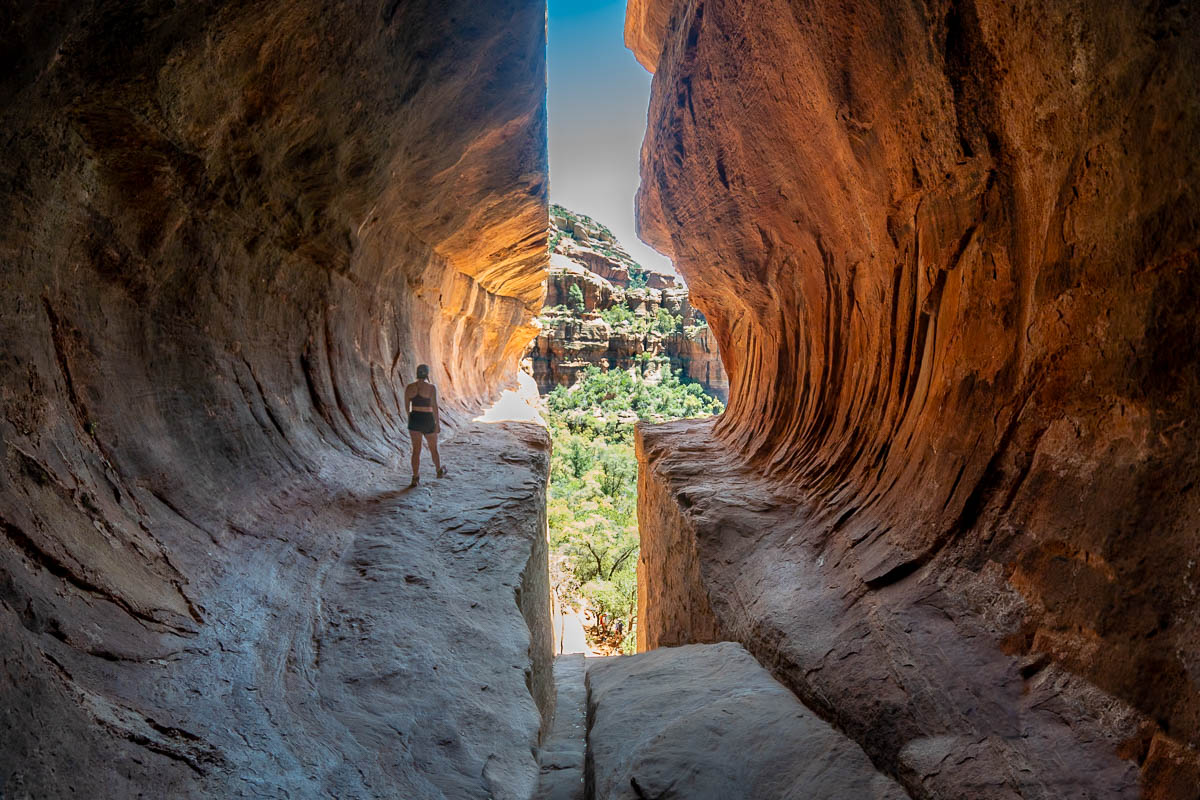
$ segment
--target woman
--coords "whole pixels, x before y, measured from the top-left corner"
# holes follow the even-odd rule
[[[406,412],[408,416],[408,428],[412,441],[412,454],[411,458],[412,474],[411,486],[416,486],[419,481],[419,470],[422,439],[428,443],[438,479],[446,474],[440,463],[437,441],[437,434],[440,428],[437,393],[436,387],[428,381],[429,367],[423,363],[417,367],[417,380],[406,386],[405,393]]]

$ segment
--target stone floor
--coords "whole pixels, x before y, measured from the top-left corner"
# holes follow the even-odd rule
[[[804,707],[787,689],[773,679],[739,644],[725,643],[659,649],[634,656],[586,659],[580,656],[559,656],[554,668],[558,697],[556,718],[542,750],[538,800],[673,800],[899,800],[908,796],[899,785],[877,771],[860,748]]]
[[[189,630],[147,630],[102,600],[68,586],[20,616],[0,603],[0,652],[29,654],[6,662],[3,685],[18,687],[0,697],[0,728],[8,731],[1,760],[5,797],[132,797],[151,788],[162,797],[506,798],[527,800],[539,777],[535,753],[542,720],[536,698],[549,710],[551,643],[545,553],[545,490],[549,445],[544,429],[531,424],[477,422],[458,429],[441,447],[450,476],[436,481],[427,463],[421,485],[410,489],[407,458],[398,452],[390,465],[340,455],[293,483],[254,488],[247,503],[214,497],[208,517],[191,508],[178,522],[172,559],[191,579],[187,589],[200,621]],[[45,570],[19,563],[6,565],[9,574],[49,580]],[[15,722],[28,718],[56,720],[35,735]],[[89,630],[107,631],[102,653],[91,640]],[[45,669],[9,675],[20,664],[45,664]]]

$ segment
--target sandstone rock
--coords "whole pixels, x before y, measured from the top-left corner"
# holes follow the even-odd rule
[[[610,326],[596,314],[573,314],[567,313],[542,317],[542,330],[531,346],[529,353],[534,367],[533,374],[540,391],[544,392],[556,385],[570,385],[578,372],[590,365],[601,365],[609,351],[612,332]]]
[[[661,273],[653,272],[648,272],[646,276],[647,284],[647,288],[663,290],[674,288],[677,284],[673,277]]]
[[[594,311],[609,307],[615,303],[623,303],[624,293],[607,280],[579,265],[559,253],[553,253],[551,257],[547,280],[547,291],[544,303],[544,308],[553,308],[559,306],[569,307],[570,299],[569,294],[572,286],[579,286],[584,300],[584,311]]]
[[[587,366],[624,369],[634,368],[641,353],[666,356],[672,369],[681,370],[685,379],[697,381],[712,394],[724,400],[728,395],[728,380],[706,325],[688,300],[688,289],[678,286],[673,277],[645,271],[646,287],[632,288],[629,270],[644,274],[608,229],[591,219],[555,206],[551,216],[554,250],[551,257],[540,333],[527,353],[531,371],[542,394],[558,386],[570,386]],[[598,326],[594,313],[617,307],[625,307],[643,319],[636,330]],[[651,328],[650,323],[661,308],[681,318],[685,329],[667,336]],[[571,286],[579,286],[584,302],[584,312],[569,313]],[[582,248],[575,229],[583,229],[588,245]],[[593,242],[605,242],[608,253],[595,252]]]
[[[661,293],[647,288],[631,289],[626,292],[625,301],[626,306],[638,316],[653,316],[657,309],[661,304]]]
[[[589,243],[590,239],[587,234],[587,229],[578,219],[571,224],[570,229],[573,237],[580,243],[585,245]]]
[[[551,206],[551,236],[553,255],[562,256],[624,289],[630,288],[634,274],[644,277],[645,285],[655,284],[652,288],[660,289],[678,287],[677,283],[673,276],[649,271],[639,265],[629,254],[608,228],[590,217],[570,211],[560,206]]]
[[[661,306],[674,315],[682,316],[685,326],[695,324],[695,312],[690,302],[687,289],[673,288],[661,291],[659,302]]]
[[[700,596],[712,603],[713,617],[697,620],[702,634],[738,639],[920,796],[1135,796],[1140,763],[1147,795],[1178,783],[1145,759],[1156,735],[1193,764],[1200,741],[1200,610],[1193,587],[1200,579],[1195,409],[1200,403],[1195,297],[1200,296],[1200,66],[1200,33],[1187,6],[1053,2],[1026,9],[1009,3],[858,4],[769,2],[644,0],[629,5],[626,39],[655,74],[638,200],[641,234],[674,260],[717,340],[730,380],[730,410],[711,428],[668,427],[648,450],[645,467],[675,511],[646,510],[642,536],[695,540],[689,566],[652,565],[648,583],[679,575],[677,609],[659,614],[670,643]],[[646,526],[677,513],[693,527],[682,534]]]
[[[624,33],[625,44],[634,54],[639,62],[649,71],[654,72],[666,36],[669,19],[673,4],[664,0],[628,0]]]
[[[571,245],[567,245],[562,248],[572,260],[584,265],[588,269],[604,279],[621,286],[628,286],[631,280],[629,266],[615,259],[611,256],[588,248],[582,248]]]
[[[545,4],[520,2],[83,2],[29,2],[0,31],[7,69],[0,71],[0,342],[0,732],[0,793],[6,797],[527,796],[537,775],[531,752],[549,695],[538,570],[545,441],[498,428],[464,429],[466,419],[510,378],[541,306],[546,255]],[[462,481],[399,494],[408,440],[398,402],[418,362],[430,363],[446,408],[447,459]]]
[[[690,327],[670,335],[667,340],[665,350],[670,355],[671,368],[680,370],[686,378],[702,384],[708,392],[724,401],[728,401],[729,385],[727,376],[710,329],[706,325],[694,328]]]
[[[833,554],[811,538],[813,511],[781,494],[777,485],[743,465],[712,437],[712,420],[639,426],[639,523],[643,538],[639,561],[639,649],[732,638],[741,641],[812,709],[860,743],[874,762],[902,781],[912,796],[936,798],[1138,798],[1137,750],[1147,721],[1130,706],[1046,660],[1031,663],[1005,651],[1000,644],[1018,628],[1029,609],[995,563],[976,573],[957,564],[950,553],[904,579],[874,589],[857,583],[851,561]]]
[[[764,670],[740,645],[726,643],[667,648],[635,656],[593,660],[588,669],[588,766],[592,795],[599,800],[651,798],[699,800],[846,800],[898,800],[907,796],[897,784],[877,772],[858,746],[810,712]]]

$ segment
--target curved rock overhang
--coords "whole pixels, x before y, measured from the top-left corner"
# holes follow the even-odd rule
[[[254,684],[254,658],[278,684],[313,672],[263,643],[304,635],[287,613],[320,602],[319,586],[347,546],[337,498],[376,485],[408,442],[400,405],[417,363],[430,363],[451,429],[512,379],[541,304],[547,248],[545,2],[506,1],[50,2],[26,3],[4,27],[0,77],[0,456],[0,625],[5,777],[0,792],[46,796],[72,787],[95,796],[125,796],[135,787],[183,792],[224,757],[195,733],[247,734],[244,762],[225,765],[234,778],[304,795],[347,764],[325,764],[340,734],[313,722],[288,747],[252,731],[313,710],[301,698],[254,712],[225,699],[221,678]],[[344,778],[343,790],[367,792],[380,767],[370,760]],[[529,527],[537,528],[539,465],[534,457],[529,478]],[[519,623],[511,589],[524,561],[494,584]],[[536,770],[521,732],[511,743]]]
[[[729,408],[712,429],[681,425],[646,437],[651,479],[662,482],[679,509],[643,508],[643,539],[681,512],[721,558],[652,566],[648,581],[680,582],[674,597],[653,598],[649,645],[690,639],[672,626],[684,608],[725,607],[719,633],[701,613],[698,637],[740,635],[768,663],[807,627],[764,611],[715,574],[750,569],[755,557],[717,528],[719,498],[794,508],[792,537],[775,552],[810,564],[851,606],[901,583],[917,591],[953,587],[959,613],[980,618],[994,644],[1033,672],[1051,662],[1137,709],[1150,727],[1122,747],[1124,755],[1146,765],[1148,791],[1170,796],[1161,764],[1189,761],[1200,740],[1199,492],[1196,487],[1200,358],[1195,309],[1200,290],[1200,73],[1200,35],[1191,6],[1056,2],[1021,9],[1003,2],[799,4],[776,0],[647,0],[629,3],[625,40],[654,76],[638,203],[642,237],[673,259],[715,332],[731,381]],[[880,737],[872,752],[895,773],[905,736],[877,728],[851,708],[839,722]],[[687,471],[710,434],[740,480]],[[801,571],[761,565],[757,593],[782,595],[802,585]],[[797,667],[791,685],[836,718],[820,676]],[[768,539],[771,523],[765,517],[742,532]]]

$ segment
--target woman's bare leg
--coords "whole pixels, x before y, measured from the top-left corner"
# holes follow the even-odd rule
[[[429,448],[435,469],[440,472],[441,468],[437,439],[437,432],[430,434],[425,434],[424,436]]]
[[[410,435],[412,443],[411,454],[411,466],[413,479],[416,480],[419,474],[422,434],[417,431],[410,431]]]

